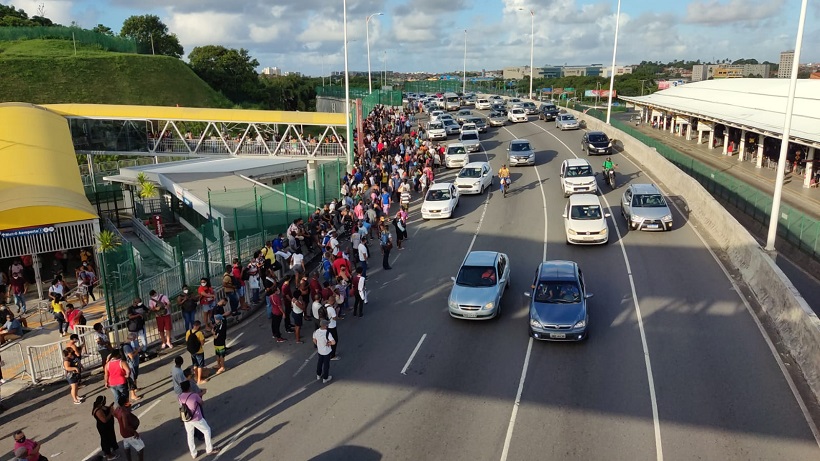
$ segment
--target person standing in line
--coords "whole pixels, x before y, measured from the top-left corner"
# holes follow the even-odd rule
[[[320,322],[320,328],[314,331],[313,336],[313,342],[317,348],[317,355],[318,359],[316,372],[317,376],[317,381],[321,379],[323,383],[328,383],[333,377],[329,374],[330,368],[330,355],[332,352],[332,347],[336,342],[328,330],[329,320],[322,319]]]
[[[363,317],[363,307],[366,302],[365,299],[366,295],[365,286],[366,278],[361,267],[356,270],[357,273],[352,280],[351,289],[354,293],[355,298],[354,305],[353,316]]]
[[[335,296],[330,296],[325,301],[325,313],[328,323],[328,330],[330,334],[334,339],[333,343],[331,346],[332,350],[329,359],[335,361],[340,359],[340,357],[337,353],[337,349],[339,338],[337,330],[337,321],[339,318],[335,305]]]
[[[170,301],[167,295],[158,293],[154,289],[149,292],[150,299],[149,302],[149,309],[154,313],[160,338],[161,345],[161,349],[174,348],[171,342],[172,336],[172,325],[170,305]]]
[[[137,431],[140,422],[136,415],[132,414],[127,395],[120,395],[117,401],[118,406],[114,411],[114,416],[118,421],[120,429],[120,434],[123,440],[123,445],[127,461],[132,461],[130,449],[132,448],[136,451],[138,461],[143,461],[144,455],[145,444]]]
[[[149,310],[142,302],[141,298],[135,298],[132,304],[127,310],[128,320],[126,324],[127,330],[138,334],[143,348],[147,348],[148,344],[145,328],[145,321],[148,314]]]
[[[137,382],[139,373],[140,357],[142,349],[137,338],[136,333],[129,333],[127,337],[128,341],[122,345],[122,353],[126,363],[129,368],[129,375],[127,381],[130,392],[130,401],[136,401],[142,399],[137,394],[138,387]]]
[[[206,328],[210,330],[212,323],[212,311],[216,304],[216,298],[214,290],[210,283],[209,279],[203,277],[200,281],[200,285],[197,290],[199,297],[199,302],[202,309],[203,322],[206,326]]]
[[[363,236],[358,248],[358,260],[359,258],[361,272],[366,276],[367,272],[368,265],[369,253],[367,246],[365,244],[366,240]]]
[[[61,336],[65,336],[68,332],[68,323],[66,322],[65,313],[64,314],[65,308],[62,299],[62,295],[55,293],[53,296],[51,303],[52,314],[54,319],[58,322],[58,331]]]
[[[194,369],[196,370],[197,383],[201,384],[205,382],[203,378],[205,365],[204,348],[205,338],[203,333],[201,330],[201,324],[198,320],[194,322],[194,327],[186,333],[186,350],[190,353]]]
[[[128,402],[128,390],[127,381],[130,374],[130,370],[126,363],[122,362],[120,350],[115,349],[110,352],[108,357],[108,361],[105,365],[104,370],[104,379],[105,387],[111,389],[115,401],[119,402],[122,397]]]
[[[177,297],[177,303],[181,311],[184,322],[184,326],[186,331],[190,330],[193,326],[194,321],[196,320],[197,302],[196,296],[191,293],[187,285],[183,285],[181,294]]]
[[[174,365],[170,373],[174,392],[177,395],[181,394],[182,391],[180,386],[182,382],[186,380],[185,374],[182,368],[184,361],[183,357],[179,355],[174,358]]]
[[[80,380],[80,375],[82,370],[80,362],[80,358],[76,355],[74,350],[70,348],[65,348],[62,352],[64,358],[63,363],[66,379],[70,387],[70,394],[75,405],[79,405],[84,401],[84,397],[80,397],[78,394],[78,387]]]
[[[239,296],[237,292],[239,288],[239,279],[233,276],[233,269],[231,265],[226,265],[222,280],[223,288],[224,293],[230,304],[231,315],[235,315],[239,309]]]
[[[94,334],[97,347],[99,353],[101,358],[101,363],[106,364],[109,355],[112,348],[108,335],[104,333],[103,325],[99,322],[98,322],[93,325]]]
[[[391,270],[392,268],[389,263],[389,258],[390,252],[393,246],[391,234],[390,234],[388,225],[383,222],[380,226],[380,245],[383,256],[383,270]]]
[[[27,294],[28,284],[22,274],[22,265],[20,265],[20,272],[13,272],[10,283],[12,293],[14,297],[15,303],[18,307],[17,313],[22,315],[26,313],[27,305],[26,307],[25,295]],[[15,263],[20,264],[17,260]],[[12,269],[15,267],[13,264]]]
[[[183,420],[187,436],[187,442],[192,458],[196,459],[198,454],[195,440],[194,439],[195,431],[200,431],[204,436],[205,440],[206,454],[214,454],[219,452],[219,449],[213,447],[211,435],[211,429],[204,416],[203,411],[203,401],[199,393],[191,391],[191,383],[187,380],[182,382],[181,386],[182,392],[178,397],[179,406],[186,406],[190,414],[190,420],[187,421]]]
[[[118,458],[117,452],[119,447],[116,437],[113,411],[111,406],[106,406],[106,396],[100,395],[95,400],[93,404],[92,413],[96,423],[96,427],[100,438],[100,446],[103,454],[106,460],[113,460]]]
[[[291,322],[295,335],[295,340],[296,344],[304,344],[300,336],[304,318],[305,304],[302,298],[294,297],[292,300],[292,304],[290,314]]]
[[[281,322],[284,315],[284,310],[282,306],[283,300],[280,294],[278,287],[274,287],[273,292],[270,296],[271,306],[271,325],[272,337],[275,338],[277,343],[285,342],[287,340],[282,337],[280,329]]]
[[[213,344],[218,367],[216,374],[222,374],[226,369],[225,364],[226,346],[227,326],[227,322],[224,321],[224,317],[220,315],[216,315],[215,318],[214,337]]]

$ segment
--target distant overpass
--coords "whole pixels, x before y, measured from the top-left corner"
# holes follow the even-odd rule
[[[230,109],[120,105],[75,104],[51,104],[41,106],[68,119],[75,152],[84,155],[117,155],[189,157],[257,156],[294,157],[303,159],[318,158],[347,158],[347,148],[340,134],[345,132],[345,114],[310,112],[296,112]]]

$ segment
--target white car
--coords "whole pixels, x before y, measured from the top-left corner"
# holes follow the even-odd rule
[[[477,130],[464,130],[463,127],[461,133],[459,137],[459,141],[464,145],[468,152],[477,152],[480,150],[481,146],[479,138],[479,134]]]
[[[447,139],[447,133],[445,127],[443,123],[439,121],[430,121],[427,126],[427,132],[429,140],[443,140]]]
[[[481,98],[476,101],[475,108],[478,110],[489,110],[491,107],[490,101],[487,99]]]
[[[489,163],[485,162],[471,162],[464,166],[459,172],[455,180],[455,184],[460,194],[483,194],[485,190],[491,190],[493,182],[493,172]]]
[[[597,191],[597,183],[590,163],[584,159],[567,159],[562,162],[559,175],[561,180],[560,182],[563,194],[566,198],[575,193],[590,193],[595,194]]]
[[[427,192],[421,207],[422,219],[450,218],[458,204],[459,196],[458,191],[453,183],[442,182],[440,183],[434,183]]]
[[[440,110],[433,110],[433,111],[429,113],[430,121],[438,121],[440,116],[445,113],[444,111]]]
[[[567,244],[603,244],[608,242],[608,230],[607,219],[611,214],[603,212],[603,208],[597,195],[586,193],[572,195],[568,200],[563,213]]]
[[[522,122],[528,122],[528,116],[522,108],[513,108],[508,113],[508,120],[513,123]]]
[[[510,98],[506,100],[506,105],[508,109],[511,109],[513,105],[519,103],[519,104],[522,102],[521,99],[517,98]]]
[[[463,143],[459,143],[448,144],[445,154],[445,167],[450,168],[460,168],[469,163],[469,154]]]
[[[571,130],[580,129],[580,123],[572,114],[565,113],[559,114],[556,118],[556,127],[562,131],[567,130]]]
[[[479,130],[475,123],[471,122],[464,122],[466,123],[462,124],[461,130],[462,132],[467,131],[479,131]]]

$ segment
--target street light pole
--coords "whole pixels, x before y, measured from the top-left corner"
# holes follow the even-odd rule
[[[786,107],[784,127],[778,163],[773,200],[766,246],[765,250],[771,252],[775,250],[775,245],[776,235],[780,214],[780,209],[782,192],[791,126],[800,56],[802,45],[802,40],[808,0],[802,0],[801,11],[798,26],[797,35]]]
[[[370,55],[369,28],[369,23],[370,19],[374,16],[380,16],[384,14],[380,12],[366,16],[366,33],[367,51],[368,69],[368,73],[369,93],[372,93],[371,66]]]
[[[343,29],[344,51],[344,64],[345,96],[345,112],[346,128],[347,160],[347,170],[350,171],[353,165],[353,147],[350,114],[350,101],[349,80],[348,57],[347,24],[347,19],[346,0],[343,0]]]
[[[618,39],[619,25],[620,10],[621,4],[621,0],[618,0],[617,7],[616,20],[615,35],[613,53],[611,70],[609,91],[607,112],[606,119],[606,124],[609,125],[610,123],[611,110],[613,95],[614,86],[615,68],[616,56]]]
[[[466,94],[466,69],[467,47],[467,31],[465,28],[464,33],[464,52],[463,77],[462,94]]]

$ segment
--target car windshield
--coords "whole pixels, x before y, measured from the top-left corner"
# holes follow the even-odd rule
[[[450,192],[445,189],[437,189],[433,190],[429,190],[425,200],[428,201],[445,201],[450,200]]]
[[[447,154],[448,155],[462,155],[466,154],[466,151],[464,147],[460,146],[456,147],[452,147],[448,149]]]
[[[531,150],[530,147],[529,143],[525,143],[524,142],[520,143],[515,143],[511,144],[511,151],[518,152],[528,151]]]
[[[463,116],[467,116],[471,115],[471,112],[469,110],[465,110],[463,111],[459,111],[458,114]]]
[[[439,123],[431,123],[428,125],[428,129],[442,129],[444,128],[443,124]]]
[[[472,140],[477,140],[478,138],[478,136],[474,133],[463,133],[461,137],[461,138],[463,141]]]
[[[489,118],[498,117],[503,117],[503,114],[499,112],[492,112],[489,116],[491,117]]]
[[[495,268],[491,266],[463,266],[460,270],[456,280],[456,285],[471,287],[488,287],[495,286],[497,281],[496,272]]]
[[[590,166],[586,165],[581,166],[573,166],[568,168],[566,172],[566,177],[580,177],[593,176],[593,174]]]
[[[446,125],[457,125],[457,123],[453,120],[449,118],[445,119],[443,119],[443,123]]]
[[[570,217],[574,220],[597,220],[601,219],[602,215],[601,210],[599,205],[577,205],[571,207]]]
[[[581,299],[579,287],[575,282],[567,281],[560,281],[556,282],[548,281],[540,281],[536,287],[534,298],[536,302],[542,303],[565,304],[574,304],[580,302]]]
[[[541,108],[545,111],[549,111],[554,110],[557,108],[553,105],[546,105]]]
[[[481,177],[481,173],[482,169],[480,168],[463,168],[459,173],[458,177],[463,178],[477,178]]]
[[[609,141],[606,135],[600,134],[591,134],[593,135],[589,135],[589,142],[594,143],[606,143]]]
[[[636,195],[633,197],[632,204],[633,207],[645,207],[649,208],[660,207],[667,207],[666,203],[663,197],[659,194],[644,194],[640,195]]]
[[[573,115],[565,114],[566,115],[561,115],[560,118],[563,121],[571,121],[575,120]]]
[[[523,112],[523,110],[519,108],[514,108],[512,111],[512,113],[517,114],[522,114]]]

